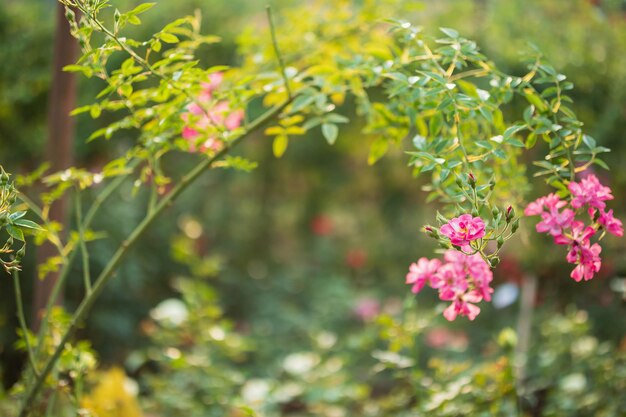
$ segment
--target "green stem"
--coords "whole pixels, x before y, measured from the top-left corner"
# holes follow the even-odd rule
[[[43,338],[47,331],[48,321],[48,316],[60,293],[68,277],[70,268],[76,255],[76,251],[72,251],[69,255],[53,288],[48,299],[45,310],[46,314],[42,319],[38,335],[39,342],[36,349],[36,357],[38,357],[43,345]],[[102,192],[97,196],[94,202],[90,207],[85,216],[83,225],[86,229],[90,226],[96,214],[104,203],[112,194],[126,179],[134,170],[134,168],[142,161],[138,160],[134,160],[129,165],[129,172],[119,176],[106,186]]]
[[[20,192],[19,195],[19,199],[27,205],[28,209],[34,213],[44,224],[45,227],[52,237],[47,240],[54,245],[59,253],[59,255],[63,258],[63,262],[66,262],[65,251],[60,238],[58,234],[52,230],[49,226],[50,224],[48,220],[41,209],[37,205],[37,204],[24,194]]]
[[[285,88],[289,98],[293,97],[292,96],[286,71],[284,62],[280,52],[276,37],[274,24],[270,5],[266,9],[267,16],[269,23],[272,42],[273,47],[276,57],[278,61]]]
[[[190,101],[199,106],[208,118],[209,123],[214,124],[210,113],[205,104],[200,102],[186,89],[179,86],[171,79],[158,72],[150,63],[140,56],[131,48],[123,42],[112,32],[106,27],[91,13],[89,9],[84,6],[81,1],[76,1],[75,7],[76,7],[104,34],[116,43],[140,65],[146,70],[164,82],[173,89],[178,91],[185,95]]]
[[[77,226],[79,237],[79,248],[81,252],[82,259],[83,275],[83,279],[86,293],[91,293],[91,277],[89,265],[89,255],[85,240],[84,230],[84,224],[82,218],[82,209],[81,198],[78,188],[75,194],[75,206]]]
[[[180,194],[184,191],[202,174],[240,142],[271,119],[278,115],[291,103],[292,99],[288,99],[282,104],[270,110],[250,124],[242,135],[228,144],[212,157],[204,160],[198,164],[182,177],[180,181],[167,196],[162,199],[151,213],[143,219],[123,242],[93,284],[92,292],[86,295],[75,311],[68,327],[52,355],[47,361],[43,370],[26,392],[19,414],[20,417],[26,417],[35,398],[41,389],[45,378],[50,374],[61,355],[73,332],[86,316],[90,308],[102,292],[106,285],[114,275],[117,268],[140,238],[165,209],[173,204]]]
[[[27,326],[24,314],[21,291],[21,286],[18,272],[15,269],[12,274],[14,282],[16,306],[17,308],[17,315],[20,327],[22,331],[25,344],[27,350],[27,354],[30,365],[36,377],[40,376],[35,360],[34,352],[30,343],[30,333]]]

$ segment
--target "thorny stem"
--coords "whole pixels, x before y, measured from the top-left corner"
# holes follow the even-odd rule
[[[73,332],[86,316],[90,308],[102,292],[106,285],[114,275],[117,268],[140,238],[163,211],[174,203],[180,194],[188,188],[202,174],[210,168],[217,161],[243,140],[267,122],[282,112],[292,101],[295,95],[280,105],[269,110],[249,125],[243,134],[231,142],[210,158],[203,160],[182,177],[179,183],[158,204],[153,211],[142,220],[122,243],[93,284],[92,292],[86,295],[77,308],[66,331],[63,335],[53,354],[49,357],[43,370],[26,392],[19,414],[20,417],[26,417],[35,398],[41,389],[46,378],[54,368]]]

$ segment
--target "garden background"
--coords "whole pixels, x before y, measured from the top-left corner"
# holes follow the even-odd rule
[[[438,304],[434,296],[411,297],[404,281],[408,265],[435,247],[419,229],[432,218],[437,205],[424,203],[423,181],[412,177],[403,148],[394,149],[374,165],[368,167],[368,145],[375,137],[361,134],[359,125],[341,125],[338,142],[330,148],[314,132],[292,141],[283,158],[274,158],[270,138],[259,136],[236,151],[259,163],[252,173],[215,171],[198,181],[142,240],[98,302],[79,336],[92,344],[102,370],[121,368],[137,385],[136,397],[117,393],[98,394],[92,382],[91,408],[118,394],[131,404],[140,403],[146,415],[180,416],[231,415],[380,415],[400,416],[429,410],[437,415],[506,415],[506,407],[523,408],[530,415],[581,416],[626,414],[626,240],[607,237],[603,251],[604,263],[597,279],[580,285],[572,281],[560,249],[534,232],[533,222],[526,219],[523,232],[505,251],[494,278],[499,301],[487,306],[475,321],[458,320],[450,324],[434,310]],[[622,1],[554,0],[449,0],[415,3],[404,18],[434,33],[439,26],[452,27],[472,40],[507,73],[525,73],[519,54],[533,43],[556,68],[575,84],[572,106],[594,139],[613,150],[604,159],[612,170],[597,169],[597,175],[614,190],[616,217],[626,219],[626,119],[626,5]],[[0,4],[0,156],[5,170],[17,174],[35,170],[45,158],[56,2],[49,0],[6,0]],[[207,46],[200,55],[205,65],[235,65],[242,60],[237,45],[255,34],[255,26],[266,24],[263,1],[162,1],[141,19],[145,23],[136,30],[149,35],[175,17],[202,11],[204,32],[221,36],[222,42]],[[529,274],[537,278],[524,404],[496,402],[512,391],[502,360],[512,351],[520,307],[520,286]],[[0,369],[5,393],[9,391],[26,359],[16,345],[17,323],[10,279],[0,279]],[[118,133],[111,140],[86,143],[85,138],[108,121],[83,115],[76,117],[74,164],[94,170],[134,139],[129,133]],[[143,213],[121,193],[97,215],[97,228],[120,241]],[[29,313],[36,275],[34,250],[26,256],[22,273],[26,307]],[[299,22],[284,17],[286,10],[302,6],[300,2],[284,0],[271,3],[278,20],[277,31],[287,33]],[[116,247],[95,241],[91,253],[92,270],[101,269]],[[94,80],[79,79],[77,105],[88,103],[98,90]],[[79,300],[82,282],[77,278],[69,280],[64,301],[71,308]],[[186,154],[167,160],[169,172],[183,172],[189,161]],[[129,10],[139,2],[116,0],[116,7]],[[349,115],[356,110],[348,99],[340,112]],[[528,199],[544,194],[546,189],[534,188]]]

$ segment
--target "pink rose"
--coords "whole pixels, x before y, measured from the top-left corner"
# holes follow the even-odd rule
[[[448,237],[453,245],[460,246],[462,247],[469,244],[472,241],[482,238],[485,234],[485,225],[483,221],[480,217],[473,217],[469,214],[464,214],[456,218],[451,219],[448,223],[444,225],[440,228],[440,232],[444,235]]]

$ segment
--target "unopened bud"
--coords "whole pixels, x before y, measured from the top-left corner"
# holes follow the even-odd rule
[[[478,217],[479,215],[478,209],[477,211],[475,208],[474,208],[471,213],[473,217]]]
[[[457,178],[455,181],[457,186],[460,188],[464,187],[463,186],[463,184],[461,180]]]
[[[510,205],[509,205],[506,210],[506,217],[507,221],[510,221],[515,215],[515,209]]]
[[[468,182],[472,188],[474,188],[476,184],[476,180],[473,174],[470,172],[468,175]]]
[[[519,218],[515,220],[512,225],[512,230],[511,228],[512,233],[514,233],[518,230],[519,226]]]
[[[492,268],[495,268],[500,262],[500,258],[496,256],[490,259],[490,264]]]
[[[493,190],[494,189],[496,184],[495,181],[492,180],[489,184],[490,191],[491,190]]]
[[[21,260],[25,254],[25,251],[26,245],[24,245],[15,253],[16,259],[17,260]]]
[[[435,238],[438,238],[438,235],[437,230],[430,226],[425,226],[424,229],[428,236]]]
[[[498,249],[502,247],[504,243],[504,240],[502,236],[500,236],[497,240],[497,245]]]
[[[0,176],[0,184],[3,185],[7,184],[9,180],[9,176],[2,168]]]
[[[499,209],[497,207],[493,207],[492,212],[493,217],[496,217],[499,213]]]

